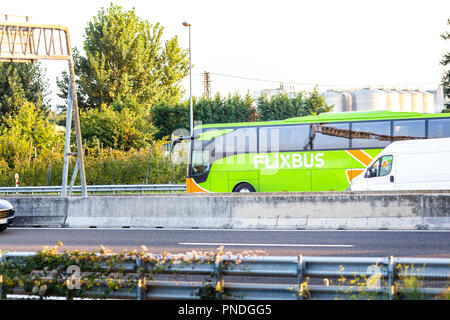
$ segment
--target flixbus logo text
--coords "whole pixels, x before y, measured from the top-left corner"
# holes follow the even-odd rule
[[[311,153],[302,153],[286,154],[277,153],[269,155],[254,155],[254,169],[264,169],[305,168],[318,168],[323,167],[325,163],[323,159],[324,153],[318,153],[315,154]]]

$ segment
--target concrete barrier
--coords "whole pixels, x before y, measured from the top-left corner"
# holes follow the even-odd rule
[[[15,218],[13,226],[31,226],[54,227],[59,227],[63,226],[67,217],[68,207],[68,199],[54,196],[2,196],[2,198],[7,200],[13,205],[15,212]]]
[[[66,227],[163,228],[223,228],[246,229],[341,229],[356,230],[381,229],[415,229],[450,230],[450,192],[406,192],[360,193],[340,192],[304,193],[264,193],[230,194],[167,194],[73,197],[67,198],[43,196],[4,196],[16,209],[16,226]]]

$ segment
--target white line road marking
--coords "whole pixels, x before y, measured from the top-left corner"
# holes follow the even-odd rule
[[[233,232],[286,232],[309,233],[325,232],[354,233],[364,233],[368,232],[387,233],[399,233],[397,232],[406,233],[446,233],[450,232],[449,230],[417,230],[405,229],[397,230],[399,229],[385,230],[374,229],[354,230],[342,230],[332,229],[322,230],[318,229],[310,230],[288,229],[228,229],[206,228],[165,228],[143,227],[133,227],[129,228],[113,227],[99,227],[95,228],[81,227],[64,227],[66,228],[58,227],[15,227],[12,225],[7,228],[9,229],[24,230],[34,230],[38,231],[49,230],[68,231],[73,230],[77,231],[82,230],[86,230],[91,232],[106,231],[117,231],[119,230],[128,232],[133,231],[156,231],[160,232],[169,231],[192,231],[196,232],[201,231],[210,231]]]
[[[180,245],[206,246],[246,246],[269,247],[335,247],[333,248],[338,247],[347,248],[354,247],[354,245],[350,245],[344,244],[340,245],[326,244],[273,244],[251,243],[194,243],[184,242],[182,243],[177,243]]]

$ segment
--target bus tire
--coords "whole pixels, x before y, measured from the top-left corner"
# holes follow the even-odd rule
[[[248,183],[240,183],[234,188],[233,192],[243,192],[241,193],[250,192],[254,192],[256,191],[254,187],[250,184]]]

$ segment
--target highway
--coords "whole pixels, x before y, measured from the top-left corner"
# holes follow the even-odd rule
[[[146,246],[149,252],[156,253],[168,252],[175,253],[182,253],[194,250],[199,251],[214,251],[223,244],[224,250],[236,254],[251,250],[259,255],[290,256],[294,255],[315,256],[381,257],[392,255],[399,257],[425,257],[450,258],[450,231],[429,231],[425,230],[409,231],[343,231],[277,230],[234,230],[212,229],[131,229],[123,228],[119,229],[79,228],[17,228],[11,227],[0,234],[0,250],[21,252],[41,250],[43,246],[56,246],[60,240],[64,245],[64,249],[75,249],[91,251],[99,249],[101,245],[115,252],[121,252],[125,250],[141,249],[141,246]]]

